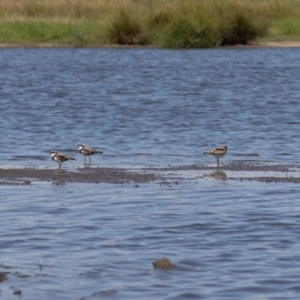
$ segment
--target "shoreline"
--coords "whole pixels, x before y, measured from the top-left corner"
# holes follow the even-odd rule
[[[96,45],[76,46],[65,44],[39,43],[27,44],[0,43],[0,49],[48,49],[63,48],[68,49],[68,48],[72,49],[76,48],[81,49],[95,48],[112,49],[157,49],[180,50],[196,50],[203,49],[201,50],[210,49],[248,49],[271,48],[300,48],[300,42],[291,41],[287,41],[277,42],[272,41],[268,42],[261,42],[253,43],[246,45],[241,45],[241,44],[229,46],[223,46],[212,48],[188,48],[184,49],[180,48],[179,49],[169,48],[162,48],[157,46],[149,45],[145,46],[137,45],[122,45],[114,44],[100,45]]]

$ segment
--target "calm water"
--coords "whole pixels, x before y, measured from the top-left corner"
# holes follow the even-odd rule
[[[16,299],[15,290],[21,289],[23,299],[299,299],[300,289],[300,229],[299,184],[272,184],[198,178],[195,171],[187,171],[185,180],[176,185],[161,185],[157,182],[141,185],[135,189],[133,184],[69,184],[57,186],[47,182],[34,182],[28,187],[1,185],[0,272],[9,272],[8,279],[0,284],[2,299]],[[139,168],[153,166],[204,164],[215,165],[215,159],[201,155],[204,151],[220,144],[228,144],[228,155],[220,160],[223,166],[237,162],[268,164],[298,164],[300,105],[299,75],[300,71],[300,49],[201,50],[195,51],[95,49],[10,49],[0,51],[0,76],[1,130],[0,167],[58,168],[47,153],[52,148],[73,156],[78,160],[65,163],[66,170],[75,170],[83,165],[83,159],[77,151],[76,145],[81,142],[103,151],[104,155],[94,156],[92,166]],[[167,271],[153,269],[152,261],[166,256],[177,266]]]

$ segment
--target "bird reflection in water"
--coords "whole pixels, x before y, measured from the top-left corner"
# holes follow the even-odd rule
[[[52,181],[52,185],[56,186],[65,185],[65,181],[64,181],[60,179],[56,179]]]
[[[204,178],[213,178],[219,180],[226,180],[227,178],[227,176],[225,172],[218,170],[216,171],[208,174],[204,174],[203,177]]]

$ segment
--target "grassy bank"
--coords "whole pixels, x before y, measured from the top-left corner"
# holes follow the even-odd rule
[[[152,45],[160,47],[181,48],[198,48],[251,43],[255,41],[300,41],[300,0],[186,0],[182,1],[178,0],[0,0],[0,43],[26,44],[45,43],[81,46],[114,44],[127,45]]]

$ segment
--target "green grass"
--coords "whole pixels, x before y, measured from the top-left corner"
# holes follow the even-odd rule
[[[271,41],[300,41],[300,0],[173,0],[0,0],[0,43],[11,43],[25,45],[40,43],[68,45],[73,46],[99,46],[108,44],[129,45],[151,45],[169,48],[205,48],[226,45],[249,44],[258,40]]]
[[[271,40],[276,41],[300,41],[300,19],[288,18],[283,19],[275,20],[272,22],[272,26],[270,26],[269,33],[268,35]]]
[[[95,44],[101,44],[101,37],[97,36],[94,25],[89,22],[66,22],[45,20],[41,21],[36,20],[16,21],[0,21],[0,43],[22,44],[27,45],[40,43],[55,44],[78,46],[85,46]]]

